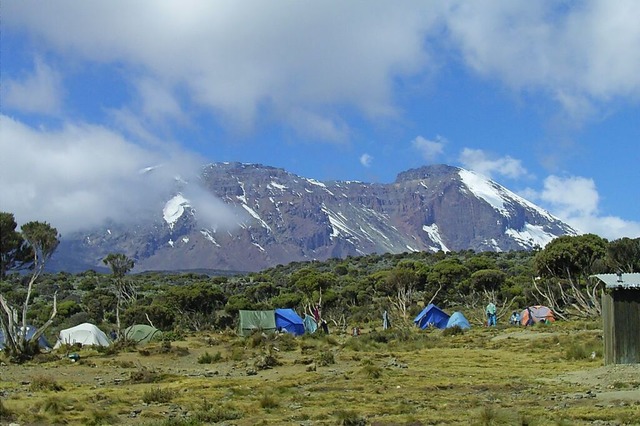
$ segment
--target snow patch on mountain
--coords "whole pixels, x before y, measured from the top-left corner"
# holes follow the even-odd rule
[[[271,227],[255,212],[252,208],[245,204],[242,204],[242,207],[254,218],[260,223],[262,227],[266,228],[267,230],[272,231]]]
[[[557,236],[545,231],[542,226],[538,226],[525,223],[524,229],[520,230],[510,229],[505,230],[505,234],[511,237],[520,243],[524,247],[532,248],[536,246],[539,246],[543,248],[552,240]]]
[[[204,229],[199,232],[206,238],[204,239],[206,239],[216,246],[220,248],[220,244],[214,239],[209,230],[205,229]]]
[[[509,212],[505,207],[505,200],[503,196],[503,192],[498,185],[483,176],[471,171],[460,169],[459,174],[463,184],[477,197],[485,201],[498,211],[505,216],[510,216]]]
[[[436,252],[440,250],[444,252],[448,252],[450,251],[444,243],[440,235],[438,226],[434,222],[434,224],[428,226],[424,224],[422,229],[426,232],[430,240],[438,245],[437,247],[435,246],[430,247],[430,250]]]
[[[238,181],[238,183],[240,186],[242,190],[242,194],[241,195],[237,195],[236,198],[245,204],[247,203],[245,187],[243,182]]]
[[[190,201],[183,196],[183,195],[179,193],[176,195],[166,203],[163,209],[163,217],[165,221],[169,226],[172,230],[177,221],[182,215],[187,207],[191,207]]]

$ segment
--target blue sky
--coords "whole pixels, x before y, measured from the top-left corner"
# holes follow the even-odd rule
[[[100,224],[104,219],[124,219],[161,203],[176,176],[193,181],[201,164],[222,161],[260,163],[318,180],[354,180],[389,183],[403,170],[441,162],[481,172],[583,231],[609,238],[640,237],[640,25],[640,3],[633,1],[448,1],[444,2],[328,1],[239,2],[235,1],[28,1],[3,2],[1,43],[0,168],[0,210],[14,212],[18,221],[47,220],[65,233]],[[211,212],[220,212],[219,221],[228,219],[221,203],[211,199]],[[158,166],[151,177],[138,172],[148,166]]]

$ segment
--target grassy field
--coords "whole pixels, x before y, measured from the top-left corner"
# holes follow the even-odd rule
[[[602,332],[597,323],[558,323],[527,328],[475,328],[461,334],[431,330],[366,330],[359,336],[331,334],[314,336],[262,335],[241,338],[229,333],[202,333],[185,336],[184,340],[153,344],[112,353],[81,349],[79,361],[73,362],[64,350],[44,355],[25,365],[11,365],[5,360],[0,368],[0,423],[5,424],[83,424],[191,425],[210,424],[245,425],[340,425],[469,425],[592,425],[640,424],[640,370],[635,366],[602,366]]]

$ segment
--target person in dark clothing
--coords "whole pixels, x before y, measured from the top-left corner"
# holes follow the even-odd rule
[[[320,326],[323,331],[325,334],[329,334],[329,332],[328,325],[325,319],[322,319],[320,323]]]

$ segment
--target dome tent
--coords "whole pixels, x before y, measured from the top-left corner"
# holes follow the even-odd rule
[[[123,333],[125,339],[132,341],[138,344],[146,344],[153,340],[160,340],[162,337],[162,332],[158,329],[149,325],[143,324],[137,324],[126,328]]]
[[[105,333],[96,326],[90,323],[85,323],[66,329],[60,331],[58,340],[54,348],[55,350],[65,344],[79,344],[83,346],[109,346],[111,342]]]
[[[300,335],[304,334],[305,330],[303,319],[292,309],[275,309],[275,315],[276,329],[284,331],[296,335]]]
[[[528,325],[532,325],[539,322],[554,322],[555,318],[552,310],[545,306],[539,305],[526,307],[521,313],[521,324],[526,326]]]
[[[434,304],[430,304],[422,310],[416,317],[413,322],[422,329],[426,329],[427,327],[432,326],[443,330],[446,326],[450,316]]]
[[[469,322],[465,316],[460,312],[456,310],[450,317],[447,323],[446,328],[450,328],[456,326],[460,327],[462,329],[469,329],[471,326]]]

